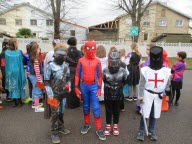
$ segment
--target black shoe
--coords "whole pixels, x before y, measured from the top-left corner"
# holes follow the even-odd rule
[[[150,139],[153,141],[157,141],[157,137],[154,131],[150,131],[149,134]]]
[[[52,134],[51,137],[52,142],[55,144],[57,144],[61,142],[58,134],[56,135]]]
[[[65,128],[60,128],[57,130],[61,133],[66,135],[70,133],[70,130],[69,130]]]
[[[177,102],[176,101],[175,106],[179,106],[179,103]]]
[[[137,135],[137,140],[142,141],[144,141],[144,135],[145,137],[144,131],[139,130],[138,134]]]
[[[133,100],[136,101],[137,99],[137,97],[133,97]]]
[[[18,105],[18,100],[16,99],[12,100],[14,101],[14,105],[13,103],[12,107],[17,107]]]
[[[91,127],[90,125],[86,124],[84,124],[81,130],[81,134],[86,134],[88,132]]]
[[[106,136],[104,134],[103,130],[99,130],[97,131],[96,132],[96,133],[98,136],[100,140],[106,140]]]

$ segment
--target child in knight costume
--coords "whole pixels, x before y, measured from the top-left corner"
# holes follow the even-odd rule
[[[70,71],[67,63],[65,63],[66,58],[67,54],[67,49],[62,47],[61,47],[54,49],[54,59],[52,62],[48,63],[47,68],[45,68],[44,79],[46,92],[48,97],[48,101],[51,101],[51,103],[56,102],[54,105],[50,104],[51,110],[52,119],[51,122],[51,129],[52,133],[51,138],[53,143],[58,143],[60,142],[59,133],[60,132],[64,134],[69,134],[70,132],[68,129],[64,128],[64,122],[63,118],[64,114],[64,109],[66,102],[66,98],[67,92],[70,92],[71,83],[69,78],[70,74]],[[58,82],[61,82],[59,85]]]
[[[113,118],[113,135],[119,135],[119,130],[118,126],[120,111],[120,105],[123,98],[123,88],[126,83],[127,77],[127,73],[125,69],[120,66],[120,53],[117,51],[113,51],[109,53],[108,61],[109,65],[109,66],[104,69],[103,72],[104,90],[105,112],[106,110],[106,128],[104,132],[105,135],[110,135],[111,130],[111,126],[112,116]]]
[[[160,116],[161,112],[162,100],[163,92],[165,91],[167,96],[167,100],[168,100],[168,96],[170,96],[170,81],[171,71],[169,68],[163,67],[163,48],[161,47],[155,46],[150,49],[150,62],[149,66],[148,66],[141,68],[141,77],[140,81],[139,90],[138,100],[142,103],[141,106],[141,111],[142,115],[141,117],[139,131],[137,136],[137,140],[144,141],[145,131],[148,133],[151,140],[155,141],[157,140],[157,136],[156,136],[154,131],[156,119],[161,117]],[[147,128],[145,121],[145,118],[149,118],[149,134]]]

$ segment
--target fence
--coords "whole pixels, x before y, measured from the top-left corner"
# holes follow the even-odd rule
[[[157,46],[160,46],[164,48],[167,52],[169,57],[176,57],[178,51],[184,51],[187,53],[187,57],[192,57],[192,43],[156,43]],[[51,50],[52,50],[52,41],[50,40],[32,39],[18,39],[19,45],[19,49],[20,49],[24,52],[26,52],[26,45],[32,41],[36,41],[39,45],[40,47],[42,52],[47,52]],[[106,49],[107,53],[112,46],[118,47],[116,48],[118,49],[125,48],[127,53],[130,52],[131,52],[131,47],[130,49],[131,42],[122,42],[104,41],[96,41],[97,45],[104,45]],[[146,44],[148,43],[138,43],[140,53],[145,57],[146,55]],[[80,49],[80,47],[86,42],[82,41],[77,44],[77,48]],[[0,47],[2,44],[3,40],[4,39],[0,38]],[[62,43],[66,43],[66,41],[63,41],[61,40]]]

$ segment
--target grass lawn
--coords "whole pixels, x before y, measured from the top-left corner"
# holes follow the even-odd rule
[[[185,60],[187,64],[187,68],[185,69],[189,70],[192,70],[192,58],[186,58]],[[171,68],[172,66],[176,61],[176,57],[169,57],[169,60],[171,64]],[[144,61],[146,58],[143,58]]]

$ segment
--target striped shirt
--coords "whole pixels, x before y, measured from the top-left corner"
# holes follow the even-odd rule
[[[42,82],[42,79],[40,73],[40,65],[37,59],[36,61],[35,59],[34,64],[34,69],[36,76],[38,82]]]

